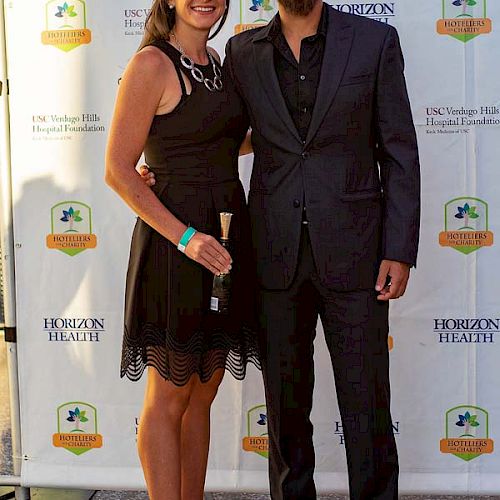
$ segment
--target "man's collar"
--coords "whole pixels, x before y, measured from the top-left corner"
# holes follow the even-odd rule
[[[326,37],[327,33],[328,25],[328,15],[327,11],[328,7],[324,2],[320,21],[318,27],[317,34],[319,34],[325,37]]]
[[[254,39],[254,41],[257,41],[265,39],[268,41],[274,41],[282,32],[281,20],[278,12],[269,23],[260,32]],[[318,25],[318,29],[316,35],[311,36],[321,35],[326,37],[327,33],[328,25],[328,16],[327,9],[329,8],[327,4],[323,2],[322,14]]]

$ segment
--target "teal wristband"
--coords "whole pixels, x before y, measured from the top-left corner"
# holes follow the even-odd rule
[[[177,248],[183,253],[185,253],[186,247],[197,231],[192,227],[188,227],[184,233],[183,234],[178,244]]]

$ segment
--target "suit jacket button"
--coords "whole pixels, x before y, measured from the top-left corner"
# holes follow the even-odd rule
[[[304,159],[304,160],[308,158],[309,158],[310,154],[307,152],[303,152],[301,155],[302,159]]]
[[[295,199],[293,202],[294,209],[295,208],[299,208],[301,204],[300,201],[301,200]]]

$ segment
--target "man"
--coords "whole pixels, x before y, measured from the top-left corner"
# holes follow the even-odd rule
[[[313,343],[318,315],[321,319],[332,362],[345,439],[351,499],[397,499],[398,462],[389,408],[388,344],[388,301],[404,294],[410,268],[416,261],[419,225],[419,166],[416,139],[403,73],[403,61],[396,30],[388,25],[340,12],[318,0],[280,0],[278,14],[267,26],[239,34],[227,43],[225,63],[249,112],[255,158],[250,184],[249,201],[260,290],[263,371],[268,414],[270,483],[272,500],[315,500],[313,431],[310,419],[314,378],[313,367]]]
[[[261,350],[268,416],[270,489],[272,500],[307,500],[317,498],[313,478],[315,461],[310,418],[314,380],[313,347],[317,320],[320,316],[333,367],[347,455],[351,499],[397,499],[398,459],[391,423],[388,348],[388,302],[404,294],[411,266],[415,264],[418,244],[420,185],[417,145],[403,73],[403,60],[396,30],[388,25],[334,10],[320,0],[280,0],[278,15],[266,26],[234,36],[227,44],[225,65],[247,107],[250,118],[255,159],[250,183],[249,202],[260,290]]]

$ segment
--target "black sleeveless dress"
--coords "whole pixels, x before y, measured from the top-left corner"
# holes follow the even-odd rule
[[[211,92],[180,64],[180,52],[166,42],[154,42],[154,46],[162,50],[172,61],[177,71],[182,89],[182,99],[172,112],[154,117],[145,148],[146,163],[155,174],[156,183],[153,189],[160,200],[178,219],[200,231],[219,238],[221,234],[219,212],[233,212],[230,230],[233,287],[230,314],[224,315],[210,311],[213,274],[178,250],[178,249],[138,217],[133,233],[126,281],[124,327],[121,368],[121,375],[138,381],[147,366],[153,366],[166,379],[183,386],[195,372],[202,382],[208,381],[216,369],[225,367],[238,379],[244,378],[248,361],[260,368],[254,324],[254,278],[249,223],[244,192],[238,176],[238,149],[248,127],[248,119],[229,78],[223,75],[224,90]],[[187,95],[181,71],[188,77],[192,87],[191,95]],[[198,66],[206,76],[213,79],[213,68],[209,66]]]

